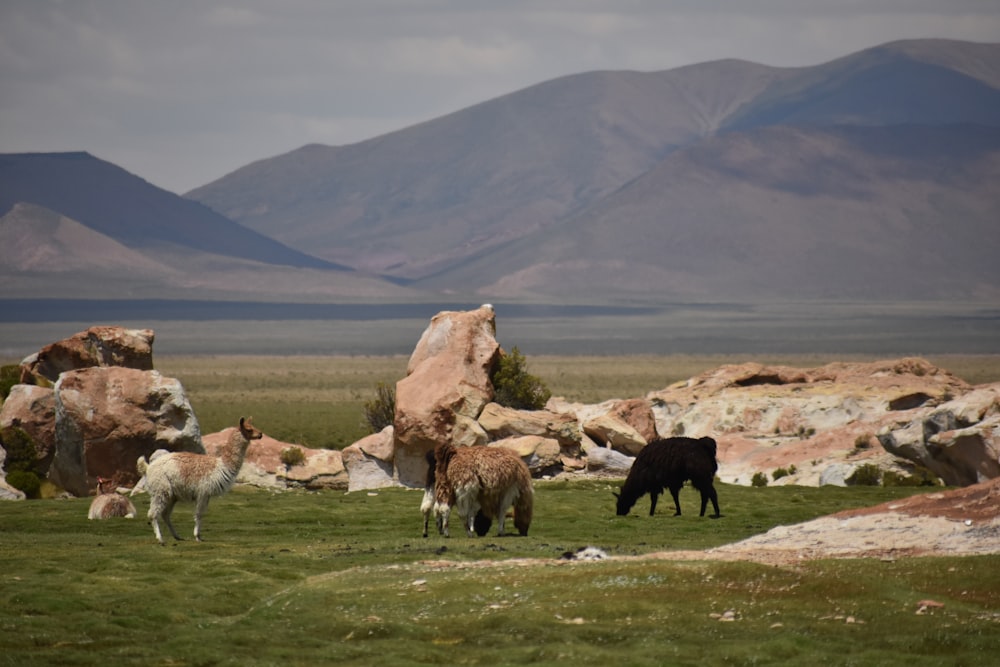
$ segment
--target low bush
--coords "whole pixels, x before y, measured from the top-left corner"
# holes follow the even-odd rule
[[[385,382],[379,382],[376,387],[376,396],[363,404],[364,422],[367,426],[369,433],[378,433],[388,426],[394,424],[395,405],[396,401],[395,386]]]
[[[750,484],[754,487],[766,487],[768,484],[768,479],[765,473],[757,471],[753,476]]]
[[[0,445],[6,453],[4,468],[9,473],[16,471],[32,471],[37,461],[37,449],[33,438],[25,431],[18,427],[8,427],[0,430]]]
[[[772,473],[772,477],[775,481],[779,479],[796,473],[797,469],[795,465],[791,465],[787,468],[783,467],[776,468]]]
[[[279,456],[281,463],[288,468],[303,464],[305,461],[305,456],[303,450],[299,447],[293,446],[282,449]]]
[[[875,464],[866,463],[858,466],[852,474],[845,481],[848,486],[880,486],[882,478],[882,470]]]
[[[495,392],[494,401],[503,406],[515,409],[538,410],[543,408],[551,396],[551,392],[542,380],[527,372],[525,358],[515,345],[509,353],[502,356],[490,376]]]
[[[7,473],[6,480],[8,485],[23,492],[28,499],[36,499],[40,497],[41,481],[37,474],[31,471],[19,470],[15,470]]]
[[[13,385],[19,383],[20,379],[20,365],[5,365],[0,367],[0,399],[4,399],[8,396]]]

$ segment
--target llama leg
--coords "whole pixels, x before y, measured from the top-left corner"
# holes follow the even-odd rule
[[[165,544],[158,521],[158,517],[161,511],[155,499],[154,498],[151,502],[150,508],[147,515],[149,520],[152,525],[154,532],[154,536],[161,545],[161,546]]]
[[[174,538],[179,541],[183,541],[183,538],[180,537],[172,523],[171,516],[176,500],[172,498],[166,501],[166,504],[163,509],[161,515]]]
[[[701,507],[700,516],[704,516],[707,506],[709,500],[711,500],[715,513],[714,515],[717,519],[720,515],[716,491],[713,484],[710,482],[707,484],[697,485],[696,487],[699,491],[701,495]]]
[[[652,516],[654,515],[656,507],[660,493],[655,491],[650,493],[651,499],[651,503],[649,515]]]
[[[678,516],[681,515],[681,507],[679,501],[679,493],[681,486],[670,486],[670,492],[672,497],[675,505],[675,512],[674,516]]]
[[[203,514],[207,507],[209,500],[208,496],[198,497],[196,503],[196,507],[194,517],[194,536],[197,541],[202,541],[200,533],[201,533],[201,519]]]
[[[450,537],[449,530],[450,506],[446,506],[436,511],[436,520],[439,532],[441,534],[445,537]]]
[[[497,515],[498,517],[498,527],[497,536],[505,536],[505,523],[507,508],[501,506]]]

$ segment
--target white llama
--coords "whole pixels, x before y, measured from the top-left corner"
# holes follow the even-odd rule
[[[146,487],[150,496],[150,506],[148,514],[156,538],[160,544],[164,544],[158,520],[162,518],[175,539],[181,540],[171,521],[171,516],[175,503],[179,500],[191,500],[195,501],[194,526],[194,538],[201,542],[201,518],[211,498],[222,495],[232,487],[240,470],[250,441],[261,438],[263,434],[252,426],[252,418],[241,418],[238,429],[234,430],[220,452],[219,457],[188,452],[173,452],[159,457],[148,463],[144,457],[140,457],[137,462],[138,473],[146,477]]]

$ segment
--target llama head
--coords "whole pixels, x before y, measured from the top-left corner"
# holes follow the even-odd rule
[[[639,497],[631,493],[627,483],[622,489],[622,493],[612,492],[616,499],[616,512],[618,516],[623,516],[627,515]]]
[[[251,440],[260,439],[263,437],[263,433],[254,427],[252,423],[252,417],[245,417],[247,418],[240,417],[239,427],[240,431],[246,440]]]

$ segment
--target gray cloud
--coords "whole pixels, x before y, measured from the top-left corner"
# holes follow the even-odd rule
[[[87,150],[176,193],[202,185],[254,160],[286,152],[307,143],[348,144],[400,128],[561,75],[597,69],[661,70],[721,58],[736,57],[777,66],[811,65],[897,38],[937,37],[1000,42],[1000,4],[992,0],[848,0],[826,2],[782,0],[735,2],[716,0],[563,0],[490,2],[463,0],[360,0],[348,1],[290,0],[135,2],[124,0],[5,0],[0,6],[0,152]]]

